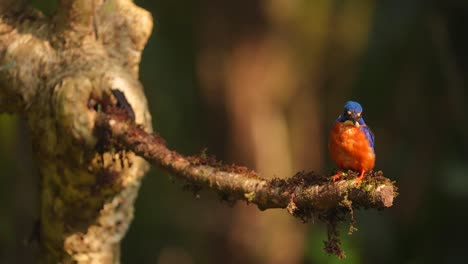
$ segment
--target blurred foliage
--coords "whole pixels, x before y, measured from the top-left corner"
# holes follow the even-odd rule
[[[359,244],[350,244],[352,243],[350,239],[346,238],[342,240],[342,248],[346,253],[346,259],[340,259],[335,256],[331,256],[325,253],[322,249],[324,245],[323,238],[327,236],[325,227],[321,225],[320,229],[313,230],[307,234],[306,247],[304,262],[309,263],[317,263],[340,264],[346,264],[363,263],[359,255]],[[344,228],[339,232],[345,236],[347,235],[348,229]]]
[[[302,86],[313,92],[318,109],[300,121],[306,123],[315,118],[320,119],[320,149],[325,153],[328,128],[341,110],[344,100],[355,99],[363,104],[367,123],[372,127],[376,136],[377,167],[398,183],[400,195],[393,208],[381,212],[361,211],[356,215],[359,231],[350,236],[346,235],[346,226],[342,231],[343,245],[348,257],[344,262],[325,255],[321,250],[326,233],[320,224],[308,224],[302,260],[307,263],[462,263],[467,257],[468,242],[465,231],[466,207],[468,200],[468,144],[466,114],[468,71],[468,35],[466,31],[468,6],[467,1],[356,1],[346,0],[324,1],[291,1],[283,6],[286,1],[240,1],[235,4],[201,1],[135,1],[154,15],[155,29],[143,55],[140,77],[146,90],[155,128],[167,141],[169,146],[185,154],[198,153],[204,148],[222,159],[235,162],[229,154],[230,120],[224,105],[229,98],[214,96],[216,103],[211,102],[200,79],[200,50],[219,49],[219,60],[223,62],[244,34],[261,35],[265,32],[285,41],[295,55],[296,74],[303,79]],[[203,191],[199,200],[161,171],[153,169],[144,180],[136,207],[135,220],[123,242],[122,263],[213,263],[226,262],[240,252],[229,242],[232,223],[232,209],[211,194]],[[35,197],[28,190],[34,189],[36,182],[14,176],[34,171],[33,167],[21,173],[24,144],[24,126],[18,125],[18,118],[0,114],[0,207],[0,263],[13,263],[16,255],[29,251],[22,243],[34,221],[34,206],[22,206],[13,190],[19,190],[20,195]],[[56,1],[32,1],[47,14],[52,14]],[[208,24],[225,33],[223,38],[203,30]],[[319,170],[329,172],[334,165],[327,159]],[[30,220],[21,219],[26,226],[15,225],[23,216],[29,216]],[[220,78],[214,71],[207,76]]]
[[[33,7],[38,9],[47,15],[52,15],[53,13],[56,9],[58,5],[58,0],[45,0],[47,1],[41,0],[31,0],[30,3]]]
[[[0,164],[2,171],[0,174],[0,206],[2,209],[0,212],[0,260],[11,260],[13,257],[8,255],[13,249],[16,237],[14,230],[14,204],[11,203],[13,194],[12,187],[15,184],[14,177],[16,169],[14,157],[12,154],[14,151],[14,143],[16,140],[16,127],[17,117],[3,114],[0,114]]]

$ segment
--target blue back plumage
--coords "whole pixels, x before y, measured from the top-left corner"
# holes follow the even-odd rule
[[[364,132],[369,142],[372,149],[374,149],[374,135],[370,128],[367,125],[366,126],[364,121],[361,117],[362,123],[360,127],[360,130]]]

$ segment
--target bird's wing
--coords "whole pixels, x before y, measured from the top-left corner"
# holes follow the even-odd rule
[[[363,132],[365,133],[366,137],[369,141],[370,144],[373,149],[374,149],[374,135],[370,128],[366,125],[364,125],[360,127]]]

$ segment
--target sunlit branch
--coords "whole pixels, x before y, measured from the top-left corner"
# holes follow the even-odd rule
[[[183,180],[195,189],[204,188],[215,190],[225,199],[229,201],[243,200],[256,204],[260,210],[272,208],[288,208],[289,212],[302,218],[310,216],[316,212],[344,206],[343,200],[352,202],[353,207],[375,208],[379,209],[392,206],[396,192],[393,183],[378,172],[367,176],[367,180],[357,185],[354,177],[334,182],[325,177],[312,173],[305,173],[301,172],[288,179],[264,179],[259,174],[244,167],[233,165],[223,165],[213,159],[203,155],[192,157],[187,157],[167,148],[164,141],[160,136],[148,133],[138,126],[128,121],[123,115],[109,115],[101,114],[96,126],[109,132],[111,142],[121,147],[134,152],[153,164],[167,171],[171,174]]]

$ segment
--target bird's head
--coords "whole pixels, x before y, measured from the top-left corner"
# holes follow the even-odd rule
[[[363,112],[362,106],[357,102],[353,101],[349,101],[345,103],[344,110],[343,114],[338,118],[339,121],[344,123],[358,127],[365,124],[364,121],[362,117],[362,110]]]

